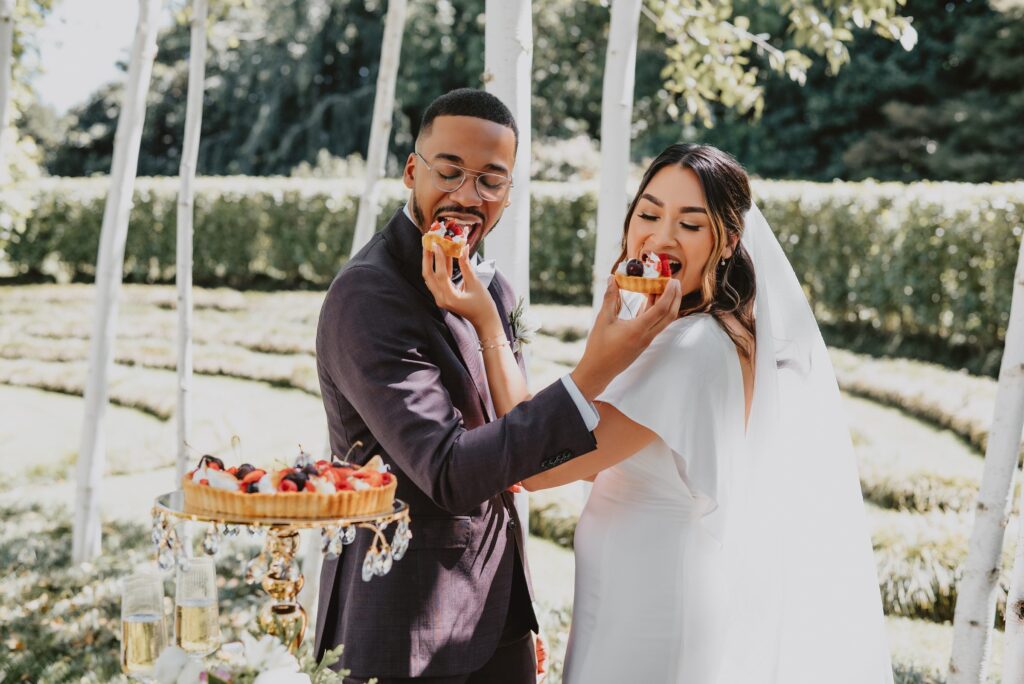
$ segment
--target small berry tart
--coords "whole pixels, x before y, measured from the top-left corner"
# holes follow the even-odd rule
[[[425,250],[432,250],[433,244],[438,244],[446,255],[454,259],[459,258],[465,250],[467,229],[456,222],[448,219],[440,219],[432,224],[431,229],[422,236],[422,243]]]
[[[672,259],[667,254],[643,253],[639,259],[634,258],[620,262],[617,267],[614,276],[619,287],[624,290],[647,294],[662,294],[671,276],[679,271],[681,267],[681,263]]]
[[[264,470],[245,463],[236,467],[225,468],[223,461],[213,456],[203,456],[197,468],[186,474],[182,483],[186,510],[242,516],[248,518],[304,518],[308,519],[353,517],[390,511],[398,482],[379,456],[375,456],[363,467],[336,460],[315,460],[301,450],[294,466],[275,470]]]

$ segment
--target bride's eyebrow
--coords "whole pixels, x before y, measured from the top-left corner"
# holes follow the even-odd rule
[[[652,195],[648,193],[643,193],[641,196],[642,199],[646,199],[657,206],[663,208],[665,205],[663,201]]]
[[[684,206],[680,208],[679,213],[701,213],[706,214],[708,213],[706,209],[702,207],[688,206]]]

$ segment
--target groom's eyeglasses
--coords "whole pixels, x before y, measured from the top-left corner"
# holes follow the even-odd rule
[[[431,165],[418,151],[414,151],[430,172],[430,176],[435,187],[442,192],[449,193],[457,191],[463,184],[468,176],[474,176],[476,191],[483,201],[497,201],[503,199],[512,185],[512,180],[504,175],[492,173],[480,173],[474,172],[448,162],[441,162]]]

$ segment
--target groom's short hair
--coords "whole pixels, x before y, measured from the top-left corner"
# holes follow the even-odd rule
[[[470,88],[460,88],[449,92],[435,99],[424,112],[419,129],[419,135],[428,134],[434,120],[439,116],[469,116],[494,122],[512,129],[518,147],[518,129],[512,113],[502,101],[486,91]]]

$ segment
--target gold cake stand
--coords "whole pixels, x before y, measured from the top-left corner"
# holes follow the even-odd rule
[[[183,492],[179,490],[156,497],[152,508],[153,520],[152,541],[157,550],[157,564],[166,571],[176,566],[187,567],[190,554],[177,530],[177,524],[189,521],[208,524],[202,543],[205,554],[216,555],[223,537],[236,537],[243,529],[253,535],[266,534],[262,552],[246,564],[245,578],[248,583],[260,583],[271,599],[259,612],[259,626],[267,634],[295,634],[288,647],[295,652],[301,643],[308,623],[306,612],[296,599],[305,582],[297,557],[300,530],[320,528],[322,551],[329,557],[339,557],[345,546],[355,541],[357,527],[368,530],[375,535],[363,561],[362,576],[364,581],[387,574],[394,563],[404,556],[411,538],[409,510],[405,503],[396,499],[390,510],[378,514],[352,517],[315,519],[261,518],[200,512],[185,509]],[[387,528],[394,523],[395,529],[390,542],[386,536]]]

